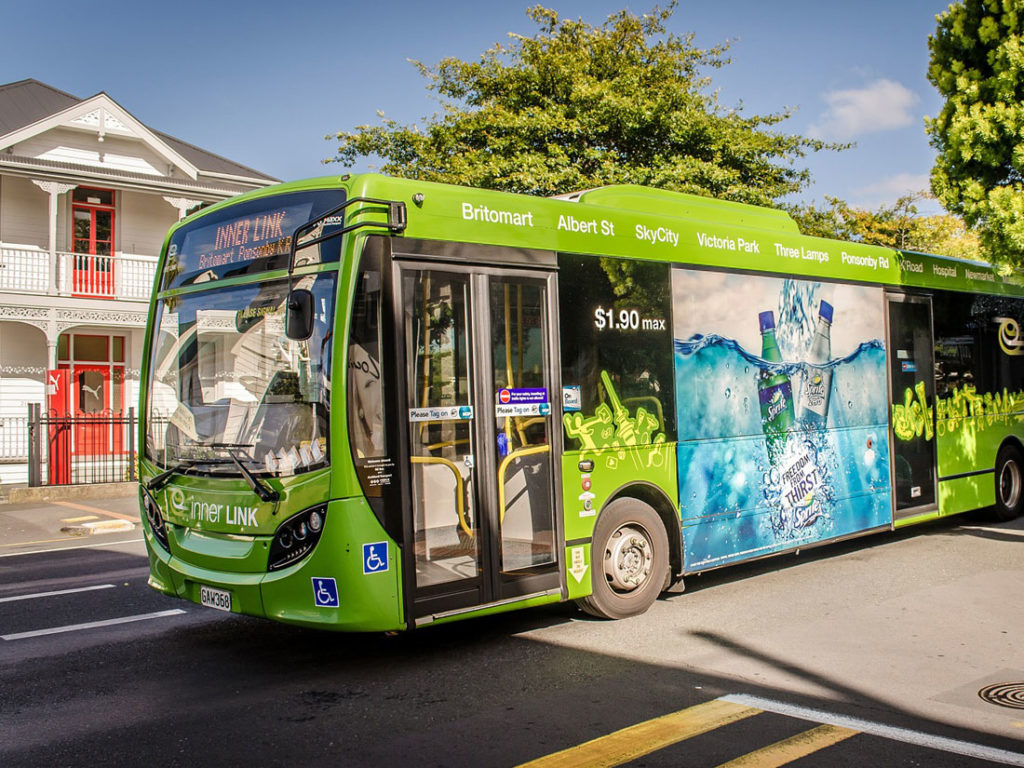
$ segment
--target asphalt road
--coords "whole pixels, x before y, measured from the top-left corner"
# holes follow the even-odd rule
[[[146,560],[136,529],[73,538],[51,529],[70,507],[0,510],[7,527],[0,562],[0,766],[394,765],[511,766],[538,759],[538,765],[715,766],[738,760],[734,765],[1024,765],[1024,711],[982,701],[977,692],[990,683],[1024,683],[1024,521],[1000,526],[950,522],[690,578],[686,593],[663,598],[644,616],[620,622],[590,621],[568,604],[396,635],[331,635],[223,613],[163,597],[146,587]],[[130,516],[131,502],[88,503],[115,515]]]

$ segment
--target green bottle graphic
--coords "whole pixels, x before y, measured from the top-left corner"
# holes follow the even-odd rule
[[[790,377],[785,372],[760,369],[758,376],[758,396],[760,407],[762,428],[765,435],[769,459],[774,463],[784,449],[788,432],[795,422],[795,414]],[[769,311],[759,313],[759,321],[762,338],[762,349],[761,356],[767,363],[782,363],[782,357],[776,339],[774,313]]]

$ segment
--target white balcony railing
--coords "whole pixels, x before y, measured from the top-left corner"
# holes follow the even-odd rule
[[[120,253],[110,256],[57,252],[54,265],[48,251],[30,246],[0,243],[0,291],[48,295],[60,295],[109,299],[147,300],[152,292],[157,257]]]
[[[15,460],[25,461],[28,456],[28,417],[0,417],[0,463]]]

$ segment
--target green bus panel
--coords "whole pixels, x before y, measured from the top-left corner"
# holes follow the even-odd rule
[[[584,451],[568,451],[562,457],[562,501],[565,527],[567,588],[571,600],[591,594],[591,547],[590,540],[599,511],[627,485],[648,487],[668,500],[676,499],[676,456],[674,444],[659,443],[651,445],[634,445]],[[619,414],[619,425],[629,418],[628,409]],[[614,435],[615,417],[609,417],[607,421]]]
[[[985,472],[953,479],[941,480],[938,485],[939,499],[938,498],[939,509],[942,515],[950,515],[987,507],[995,503],[995,493],[994,476],[992,472]]]
[[[261,586],[266,617],[309,626],[326,626],[334,629],[368,631],[387,631],[405,628],[402,604],[401,551],[385,534],[364,499],[345,499],[329,503],[323,537],[311,555],[291,568],[267,575]],[[322,607],[315,602],[313,579],[336,578],[339,601],[338,608]],[[387,550],[387,569],[368,573],[365,564],[365,546],[379,544]]]
[[[1024,420],[1024,393],[1012,395],[986,393],[984,398],[978,397],[979,409],[985,408],[984,415],[955,418],[938,418],[936,422],[936,446],[938,462],[938,474],[940,478],[964,474],[982,469],[994,468],[999,449],[1008,438],[1020,437]],[[939,413],[943,414],[943,400],[938,399]]]

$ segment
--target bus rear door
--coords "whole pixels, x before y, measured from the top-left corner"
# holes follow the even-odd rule
[[[892,425],[893,481],[896,521],[936,509],[936,466],[934,428],[935,381],[933,357],[934,350],[931,299],[925,296],[914,296],[889,293],[887,297],[889,340],[889,368],[890,390],[897,411],[913,416]]]

